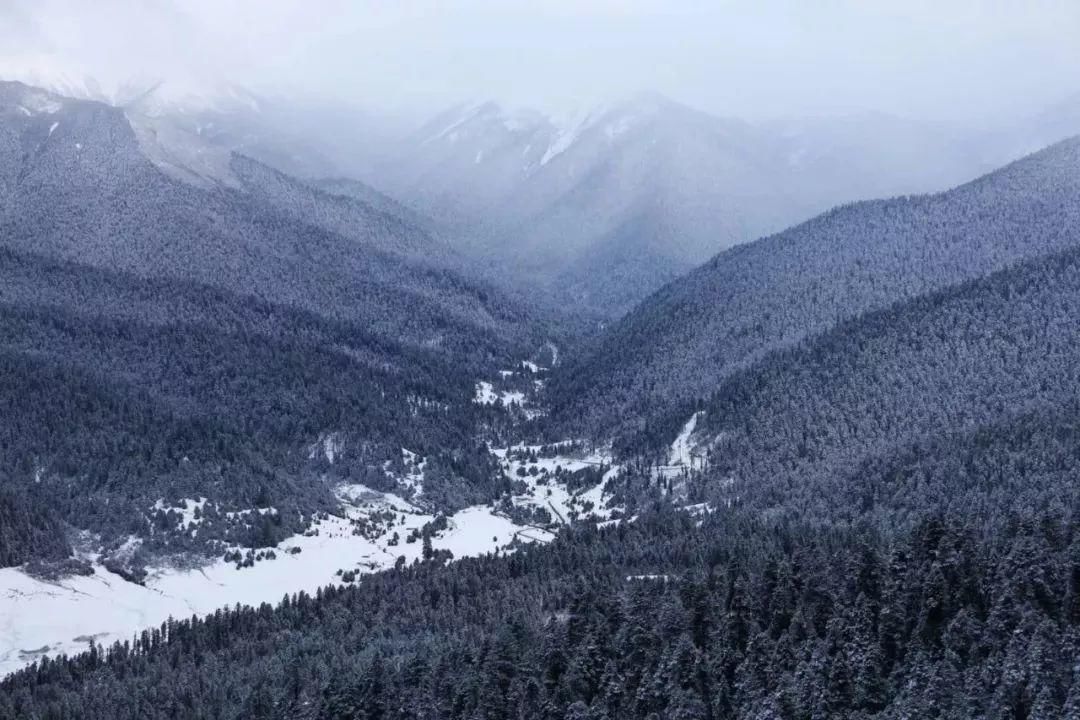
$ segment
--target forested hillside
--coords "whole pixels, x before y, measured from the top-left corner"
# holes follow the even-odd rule
[[[231,609],[202,620],[173,622],[119,645],[16,673],[0,683],[0,716],[67,718],[477,718],[881,718],[940,717],[1073,718],[1080,712],[1080,688],[1071,669],[1080,641],[1080,588],[1076,581],[1077,528],[1069,515],[1017,516],[988,543],[962,520],[930,517],[891,540],[864,530],[829,531],[806,526],[762,523],[721,512],[701,524],[669,511],[651,511],[634,523],[598,532],[584,528],[567,534],[552,546],[441,566],[429,564],[373,576],[358,587],[288,598],[277,608]]]
[[[474,283],[449,270],[411,263],[406,256],[435,245],[424,230],[353,200],[326,195],[249,161],[238,161],[251,193],[221,185],[209,189],[183,183],[164,174],[144,156],[123,111],[97,103],[73,101],[11,82],[0,85],[0,237],[5,247],[128,272],[144,277],[165,277],[197,282],[310,310],[418,345],[440,345],[473,328],[521,340],[524,317],[518,305],[490,286]],[[349,235],[338,234],[347,224]]]
[[[445,509],[492,498],[502,489],[477,436],[488,410],[471,402],[475,375],[485,366],[458,355],[409,347],[312,314],[205,287],[166,280],[149,280],[0,250],[0,322],[6,330],[0,342],[0,404],[7,419],[0,434],[0,466],[9,487],[20,487],[74,527],[95,530],[107,538],[150,535],[147,511],[158,499],[211,497],[223,511],[274,505],[287,530],[303,528],[301,515],[333,506],[324,474],[379,485],[386,482],[383,472],[370,470],[407,447],[451,468],[441,494],[432,473],[431,497],[454,498]],[[340,449],[331,468],[320,451],[309,458],[308,448],[332,432]],[[201,547],[213,537],[209,528],[200,534]],[[166,535],[157,539],[167,545],[179,539]],[[193,546],[185,531],[179,541]]]
[[[678,428],[695,409],[703,410],[694,434],[711,461],[707,477],[728,488],[724,493],[779,501],[793,494],[805,495],[811,514],[828,512],[828,502],[814,501],[817,484],[838,476],[848,477],[862,461],[885,454],[902,444],[931,441],[943,434],[993,426],[1029,412],[1055,413],[1080,401],[1080,339],[1072,321],[1080,311],[1080,251],[1071,250],[944,291],[938,292],[842,324],[825,334],[769,356],[722,382],[705,403],[686,406],[650,429],[627,440],[622,450],[629,455],[647,454],[650,446],[664,452]]]
[[[704,407],[697,433],[718,438],[708,469],[689,477],[688,500],[710,500],[685,512],[670,508],[653,476],[628,469],[610,484],[617,497],[638,488],[634,518],[602,529],[588,523],[570,528],[549,546],[450,564],[428,562],[365,578],[357,587],[286,598],[279,607],[223,611],[203,620],[179,621],[71,660],[49,661],[0,682],[0,712],[16,717],[424,718],[741,718],[1080,717],[1080,686],[1071,668],[1080,640],[1076,459],[1080,450],[1075,337],[1069,326],[1080,291],[1080,251],[1068,251],[851,321],[730,377]]]
[[[726,252],[659,291],[622,320],[579,344],[588,316],[577,308],[544,309],[530,288],[505,290],[444,246],[429,221],[365,184],[302,181],[242,156],[231,156],[225,176],[187,183],[150,159],[151,130],[135,131],[120,109],[0,82],[0,670],[26,667],[0,679],[0,720],[211,718],[218,720],[661,720],[907,720],[921,718],[1080,719],[1080,139],[1064,142],[947,193],[846,205],[777,235]],[[606,287],[606,302],[629,303],[640,287],[675,272],[662,215],[610,206],[599,244],[578,248],[594,267],[557,275],[572,286]],[[661,206],[678,198],[648,192],[652,178],[634,158],[693,160],[702,144],[662,132],[678,151],[652,144],[640,119],[612,116],[591,130],[597,141],[632,138],[636,187]],[[492,138],[523,135],[489,107],[468,134],[460,122],[436,140],[477,142],[452,162],[480,167]],[[512,147],[499,174],[535,154],[556,167],[572,159],[546,130],[547,150]],[[545,202],[568,203],[556,227],[578,217],[554,180]],[[603,160],[578,167],[575,184],[599,180]]]
[[[314,514],[337,508],[333,487],[345,481],[390,488],[384,463],[400,460],[404,447],[426,459],[430,509],[449,512],[498,497],[507,487],[482,441],[498,410],[473,403],[476,381],[527,357],[558,331],[525,304],[491,284],[459,271],[463,265],[409,217],[341,195],[332,195],[245,158],[232,159],[237,185],[188,184],[165,174],[149,160],[122,110],[94,102],[73,100],[15,83],[0,83],[0,405],[7,420],[0,432],[0,471],[4,479],[6,525],[0,551],[3,566],[63,555],[73,533],[90,530],[89,549],[122,550],[133,536],[143,553],[190,551],[220,555],[224,546],[264,547],[307,527]],[[197,534],[166,511],[203,497]]]
[[[785,232],[728,251],[656,293],[608,331],[587,356],[568,363],[552,387],[553,414],[565,426],[596,435],[633,428],[668,405],[705,398],[727,376],[780,349],[871,311],[1080,243],[1080,140],[1071,140],[1052,147],[969,184],[943,194],[861,203],[839,208]]]

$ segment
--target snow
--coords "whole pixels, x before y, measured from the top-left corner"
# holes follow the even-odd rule
[[[237,570],[234,564],[220,560],[198,570],[160,568],[151,571],[144,587],[125,581],[95,563],[93,576],[67,578],[57,582],[34,579],[15,567],[0,570],[0,676],[24,666],[45,654],[72,653],[86,649],[90,638],[105,646],[173,618],[207,614],[225,606],[276,603],[285,595],[340,582],[335,572],[341,569],[366,573],[393,567],[399,555],[410,562],[422,556],[422,542],[405,543],[408,533],[435,519],[398,496],[380,493],[358,485],[339,487],[339,496],[347,501],[344,517],[332,516],[316,525],[318,532],[285,539],[275,551],[276,559],[257,561],[254,566]],[[450,550],[455,557],[474,556],[505,548],[515,539],[525,542],[548,542],[553,534],[541,529],[520,527],[486,507],[469,507],[448,518],[448,529],[432,539],[433,548]],[[394,512],[396,522],[371,539],[353,533],[351,520],[389,509]],[[400,537],[397,546],[388,544],[395,532]],[[298,554],[289,553],[289,548],[301,548]]]
[[[556,368],[559,364],[559,349],[554,343],[550,341],[544,344],[550,351],[552,355],[551,366]]]
[[[475,157],[474,164],[479,164],[482,162],[484,155],[484,150],[482,149],[477,152]]]
[[[518,405],[523,405],[525,400],[525,394],[520,391],[503,391],[501,394],[501,402],[503,406]]]
[[[492,450],[493,455],[497,457],[507,478],[517,482],[525,482],[526,492],[512,498],[513,505],[521,507],[537,507],[547,509],[558,523],[565,524],[573,516],[591,516],[602,520],[608,518],[612,511],[605,507],[606,501],[603,490],[604,484],[622,470],[617,466],[613,466],[609,450],[603,449],[588,453],[578,452],[571,454],[574,441],[565,441],[555,446],[567,448],[566,454],[560,453],[552,457],[539,457],[542,446],[515,445],[509,448]],[[566,486],[555,479],[556,470],[561,468],[564,472],[571,473],[587,468],[605,466],[609,468],[596,486],[572,493]],[[537,455],[535,463],[523,458],[525,454]],[[586,513],[585,508],[590,502],[592,508]],[[525,475],[518,474],[523,468]]]
[[[461,109],[454,120],[433,136],[424,140],[424,144],[436,140],[446,138],[452,143],[456,142],[458,129],[476,116],[486,103],[482,101],[467,105]]]
[[[520,368],[517,370],[500,370],[499,374],[502,379],[507,379],[516,375],[523,370],[531,374],[536,374],[547,371],[547,368],[541,366],[531,361],[525,360],[520,362]]]
[[[571,130],[560,133],[555,139],[545,152],[540,161],[541,166],[548,164],[551,160],[567,151],[577,140],[583,129],[582,125]]]
[[[694,413],[684,426],[679,434],[672,444],[669,455],[669,464],[689,466],[694,461],[693,448],[690,441],[692,435],[703,412]]]
[[[406,474],[402,477],[397,478],[398,482],[410,489],[419,496],[423,491],[427,461],[415,453],[402,447],[402,459],[406,469]]]
[[[189,499],[182,500],[182,504],[169,504],[163,499],[159,499],[150,509],[153,514],[159,511],[169,512],[171,510],[180,514],[182,519],[178,522],[179,529],[185,529],[192,525],[199,526],[202,522],[201,512],[205,509],[207,500],[204,496],[199,498]],[[200,517],[196,518],[195,513],[197,508],[200,512]]]
[[[519,133],[532,130],[545,121],[543,115],[534,110],[528,109],[517,109],[517,110],[502,113],[501,120],[505,129],[511,133]]]
[[[448,549],[457,557],[481,555],[495,550],[508,544],[516,538],[526,541],[550,541],[554,535],[535,528],[523,528],[514,524],[510,520],[494,514],[487,507],[473,507],[459,512],[449,520],[449,532],[437,542],[432,545],[439,549]]]
[[[704,458],[692,440],[698,421],[704,412],[697,412],[692,415],[673,442],[669,450],[667,464],[656,467],[656,476],[662,478],[673,478],[682,476],[689,471],[699,468],[704,463]]]
[[[590,127],[592,120],[603,111],[595,109],[589,111],[572,114],[565,119],[555,121],[556,126],[560,128],[557,132],[555,138],[542,157],[540,161],[541,166],[545,165],[553,159],[569,150],[585,131]]]
[[[60,123],[58,122],[53,122],[50,127],[49,129],[49,133],[48,133],[50,137],[58,127]]]
[[[422,557],[422,541],[405,542],[435,518],[428,510],[398,494],[379,492],[361,484],[344,484],[334,488],[341,505],[340,513],[315,522],[306,533],[286,539],[274,549],[275,559],[256,560],[253,566],[237,569],[236,563],[217,560],[197,569],[168,566],[149,568],[145,585],[133,584],[105,570],[97,556],[86,556],[95,572],[54,582],[33,578],[16,568],[0,569],[0,677],[45,655],[83,651],[91,639],[105,646],[168,620],[208,614],[223,606],[276,603],[285,595],[342,582],[339,571],[373,572],[393,567],[400,556],[410,563]],[[510,550],[515,542],[549,542],[559,525],[587,517],[606,525],[617,523],[603,485],[622,471],[613,463],[610,448],[588,449],[582,443],[569,440],[545,446],[554,456],[529,461],[528,455],[540,455],[541,446],[521,445],[491,450],[505,475],[525,488],[508,501],[520,508],[545,508],[552,523],[543,527],[517,525],[495,507],[477,506],[467,508],[447,518],[447,529],[431,539],[433,549],[450,551],[456,558]],[[384,467],[414,499],[423,493],[427,460],[416,452],[401,447],[401,465],[387,463]],[[197,532],[196,509],[207,510],[206,497],[177,500],[158,499],[148,510],[178,513],[178,526]],[[476,383],[476,403],[525,403],[525,392],[497,388],[492,382]],[[345,445],[339,433],[326,432],[307,448],[310,457],[336,462]],[[603,467],[607,470],[595,485],[573,491],[555,477],[558,469],[570,474],[588,467]],[[110,556],[120,559],[134,555],[142,540],[134,536]],[[544,368],[526,360],[510,375],[520,377],[544,372]],[[235,516],[278,512],[272,507],[235,512]],[[693,423],[675,445],[689,447]]]
[[[697,412],[692,415],[670,446],[666,465],[659,465],[653,468],[653,479],[679,481],[668,485],[673,497],[685,499],[687,492],[687,479],[690,473],[704,467],[706,454],[693,439],[697,424],[704,412]],[[666,485],[661,483],[662,489]]]
[[[308,448],[308,459],[313,460],[321,453],[325,458],[329,464],[334,464],[337,458],[344,449],[344,441],[339,433],[326,433],[321,435],[317,441]]]
[[[260,108],[257,98],[248,91],[221,79],[218,74],[208,73],[198,76],[190,73],[190,69],[163,80],[158,75],[118,73],[92,75],[85,72],[83,61],[51,51],[47,53],[6,53],[0,56],[0,78],[22,82],[27,85],[44,89],[61,96],[101,102],[126,109],[137,105],[140,112],[159,116],[169,112],[192,113],[211,111],[227,112],[239,110],[258,112]],[[30,108],[36,112],[55,112],[60,106],[57,102],[55,110]]]
[[[489,382],[485,381],[481,381],[476,384],[474,403],[485,405],[491,405],[496,403],[498,399],[498,395],[494,392],[493,385]]]
[[[481,381],[476,384],[474,401],[472,402],[483,405],[491,405],[500,404],[504,407],[508,407],[515,404],[520,406],[524,404],[525,400],[525,394],[520,391],[514,391],[510,390],[506,391],[496,392],[492,383],[485,381]]]
[[[540,164],[544,165],[571,148],[582,136],[587,131],[597,126],[604,118],[613,118],[603,126],[603,133],[610,143],[637,125],[640,113],[621,112],[617,115],[610,104],[602,104],[583,112],[578,111],[562,119],[555,118],[553,121],[558,129],[554,140],[541,159]]]
[[[24,98],[22,107],[28,110],[33,114],[54,114],[62,109],[62,104],[58,101],[43,93],[33,92],[27,94]]]
[[[629,131],[635,125],[635,119],[633,116],[625,115],[620,117],[615,121],[607,124],[604,129],[606,137],[609,141],[613,141],[621,135]]]

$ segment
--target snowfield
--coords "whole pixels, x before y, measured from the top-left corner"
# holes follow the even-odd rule
[[[126,581],[95,563],[93,575],[50,582],[32,578],[17,568],[0,569],[0,677],[47,655],[85,651],[91,640],[103,645],[130,638],[143,629],[156,626],[169,619],[209,614],[224,606],[276,603],[286,595],[342,581],[336,574],[340,570],[366,573],[391,568],[400,556],[410,563],[422,556],[422,541],[406,542],[408,534],[434,519],[398,496],[375,492],[358,485],[340,487],[339,495],[346,501],[344,517],[330,516],[306,534],[283,541],[275,551],[276,559],[260,561],[242,570],[222,559],[197,570],[153,569],[144,586]],[[457,558],[504,550],[516,539],[522,542],[551,541],[553,534],[542,529],[518,526],[486,507],[470,507],[448,518],[448,529],[433,537],[432,548],[449,550]],[[351,520],[387,510],[394,512],[396,522],[371,540],[355,533]],[[399,538],[397,545],[390,544],[395,532]]]

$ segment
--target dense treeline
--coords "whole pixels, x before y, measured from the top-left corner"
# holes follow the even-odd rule
[[[970,430],[961,430],[916,440],[885,454],[868,459],[850,474],[839,474],[806,488],[792,488],[785,504],[790,507],[796,504],[802,517],[828,518],[835,522],[857,523],[869,519],[883,527],[917,522],[927,508],[963,516],[992,536],[1001,518],[1012,512],[1035,514],[1049,512],[1056,507],[1076,507],[1080,502],[1080,404],[1073,402],[1059,409],[1044,408],[1020,414],[1002,422]]]
[[[1080,399],[1080,338],[1071,321],[1080,314],[1080,253],[1070,251],[848,323],[796,349],[775,354],[721,385],[712,399],[704,404],[705,414],[699,425],[705,437],[717,438],[711,449],[714,474],[747,484],[749,493],[763,481],[782,492],[791,485],[814,485],[818,479],[847,474],[862,460],[889,452],[895,446],[958,429],[986,427],[1023,411],[1050,408]]]
[[[961,521],[930,516],[891,541],[864,529],[832,531],[748,520],[723,512],[699,526],[688,517],[662,511],[643,514],[637,522],[600,532],[582,527],[549,546],[441,566],[417,566],[366,578],[359,587],[288,598],[277,608],[225,610],[204,619],[172,622],[127,642],[67,660],[46,661],[0,682],[0,717],[25,718],[653,718],[1076,717],[1080,710],[1080,687],[1072,669],[1080,638],[1080,533],[1070,513],[1012,518],[988,544]]]
[[[26,501],[49,509],[73,526],[102,533],[105,539],[154,533],[149,508],[158,500],[209,497],[221,512],[253,508],[257,501],[276,507],[285,519],[282,531],[301,528],[304,515],[333,508],[332,483],[353,480],[390,489],[393,485],[381,466],[407,448],[431,459],[429,503],[447,510],[497,497],[506,485],[477,436],[495,411],[472,403],[474,379],[487,365],[385,339],[356,326],[224,291],[169,280],[149,280],[0,250],[0,325],[0,406],[6,421],[0,429],[0,466],[9,486],[23,487]],[[179,539],[168,532],[155,532],[155,542],[195,546],[185,527]],[[198,535],[202,544],[222,536],[207,526]],[[331,436],[336,453],[328,460],[322,445]]]
[[[359,195],[332,191],[330,187],[341,187],[320,183],[305,183],[246,156],[234,155],[229,167],[249,191],[274,208],[301,221],[356,240],[376,250],[382,250],[387,238],[395,238],[394,252],[431,266],[444,265],[452,260],[450,250],[430,235],[421,219],[403,206],[397,206],[387,198],[373,197],[362,199]],[[369,199],[381,203],[387,211],[371,206]]]
[[[829,505],[819,493],[822,483],[851,477],[860,464],[912,443],[937,442],[942,435],[1007,424],[1018,415],[1038,411],[1059,419],[1080,401],[1080,339],[1071,322],[1080,312],[1080,252],[1070,250],[852,320],[793,348],[774,353],[721,383],[709,399],[660,414],[642,432],[627,436],[620,447],[624,455],[662,460],[672,439],[695,409],[704,411],[696,427],[711,464],[698,485],[723,486],[723,495],[780,503],[792,493],[804,493],[816,511],[829,514]],[[1042,458],[1034,454],[1027,457],[1034,467]]]
[[[861,315],[1000,270],[1012,264],[1080,245],[1080,139],[1072,139],[1049,148],[966,185],[942,194],[860,203],[841,207],[779,234],[725,252],[651,296],[610,329],[584,357],[572,359],[552,383],[553,416],[561,428],[592,436],[609,435],[612,429],[631,430],[673,405],[708,397],[725,378],[770,354]]]
[[[71,551],[59,519],[53,511],[43,504],[11,490],[0,472],[0,567],[20,565],[34,559],[55,561],[67,557]]]

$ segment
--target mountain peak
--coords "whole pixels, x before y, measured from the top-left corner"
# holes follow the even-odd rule
[[[155,75],[137,74],[109,79],[73,69],[59,57],[49,54],[0,56],[0,80],[15,81],[65,97],[82,100],[91,100],[153,116],[173,113],[188,114],[210,111],[225,112],[239,110],[259,110],[259,102],[254,94],[234,84],[222,80],[180,76],[162,77]]]

